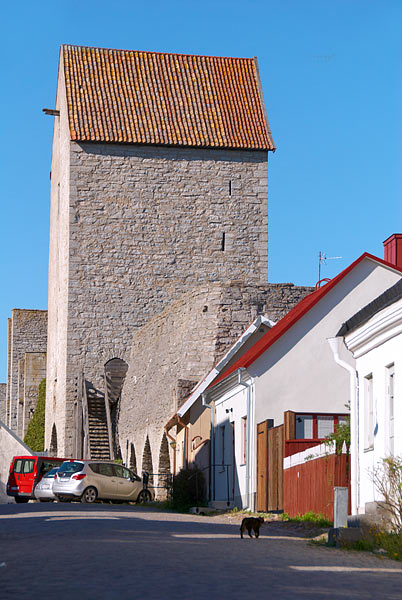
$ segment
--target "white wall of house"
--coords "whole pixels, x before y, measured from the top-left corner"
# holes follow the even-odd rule
[[[367,504],[382,500],[372,481],[373,470],[381,463],[382,459],[391,455],[402,456],[402,415],[402,300],[399,300],[376,314],[368,321],[344,337],[348,348],[353,354],[359,382],[359,389],[356,402],[357,434],[357,512],[363,514],[367,511]]]
[[[211,495],[213,500],[222,503],[228,502],[239,508],[253,508],[253,501],[255,489],[254,477],[255,437],[254,433],[255,427],[253,406],[254,406],[252,381],[247,377],[242,378],[249,386],[239,385],[237,371],[231,378],[229,385],[225,385],[224,389],[211,390],[209,399],[213,400],[214,422],[214,436],[212,448],[212,461],[215,466],[212,470]]]
[[[331,350],[326,339],[335,336],[344,322],[401,278],[401,274],[370,259],[366,258],[348,274],[271,347],[249,367],[248,371],[255,381],[256,405],[255,404],[256,424],[268,419],[274,419],[274,426],[283,424],[283,413],[287,410],[298,412],[345,412],[345,405],[349,399],[349,374],[334,362]]]

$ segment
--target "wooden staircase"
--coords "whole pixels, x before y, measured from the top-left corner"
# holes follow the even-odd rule
[[[88,431],[89,453],[91,459],[100,459],[107,460],[111,458],[110,451],[107,417],[105,403],[105,398],[103,394],[89,386],[86,391],[88,412]]]

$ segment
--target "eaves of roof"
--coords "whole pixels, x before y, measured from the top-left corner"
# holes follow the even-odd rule
[[[263,315],[258,315],[254,320],[228,351],[208,374],[199,382],[185,402],[183,404],[168,422],[167,425],[171,425],[173,423],[176,416],[183,417],[200,396],[208,387],[225,367],[246,342],[255,331],[262,325],[273,327],[274,323]]]
[[[313,292],[304,298],[291,310],[251,348],[242,356],[228,369],[219,375],[212,384],[214,386],[239,368],[247,368],[265,352],[277,341],[307,313],[336,286],[354,269],[364,260],[368,259],[399,273],[402,274],[402,269],[373,255],[368,253],[364,253],[350,265],[324,286]]]
[[[344,336],[356,329],[368,321],[378,312],[391,305],[402,298],[402,280],[400,280],[371,302],[359,311],[344,323],[338,332],[336,336]]]

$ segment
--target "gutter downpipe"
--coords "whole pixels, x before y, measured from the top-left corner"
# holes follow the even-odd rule
[[[351,507],[353,516],[358,514],[357,497],[357,477],[358,453],[357,439],[358,441],[357,420],[358,416],[357,413],[358,409],[357,402],[357,369],[339,357],[340,348],[343,343],[343,337],[339,336],[327,339],[333,354],[335,362],[343,368],[348,371],[350,376],[349,381],[350,410],[351,438],[351,446],[350,450],[351,456]]]
[[[245,387],[247,390],[247,434],[246,457],[246,489],[247,507],[244,507],[248,509],[254,510],[253,502],[250,496],[250,468],[251,446],[250,432],[251,430],[251,384],[246,382],[242,381],[243,372],[246,372],[246,370],[243,366],[238,369],[238,384]]]
[[[209,481],[209,491],[210,501],[214,501],[215,497],[215,443],[214,412],[213,408],[207,401],[206,396],[206,392],[202,392],[201,396],[202,400],[202,406],[210,409],[210,458]]]

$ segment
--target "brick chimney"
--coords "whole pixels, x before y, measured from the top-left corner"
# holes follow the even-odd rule
[[[384,260],[402,269],[402,234],[393,234],[383,242],[384,248]]]

